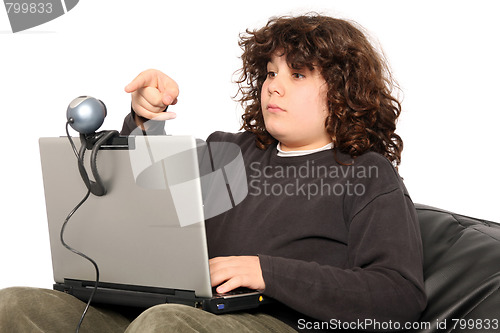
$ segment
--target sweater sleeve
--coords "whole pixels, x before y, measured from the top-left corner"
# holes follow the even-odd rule
[[[417,320],[426,303],[426,299],[423,286],[422,253],[420,236],[415,209],[409,197],[399,188],[375,197],[352,216],[349,224],[348,247],[348,262],[346,267],[340,268],[292,259],[260,255],[260,261],[266,286],[265,293],[301,313],[317,319],[327,321],[334,319],[344,322],[355,322],[359,320],[375,320],[379,322],[396,322],[403,323]]]
[[[145,131],[139,130],[135,122],[134,118],[138,116],[131,107],[131,112],[125,117],[122,128],[120,132],[121,135],[126,136],[137,133],[151,135],[165,135],[165,121],[148,120],[144,117],[145,123]]]

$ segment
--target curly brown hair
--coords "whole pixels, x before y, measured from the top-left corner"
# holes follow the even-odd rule
[[[368,151],[375,151],[385,156],[396,166],[400,164],[403,145],[402,139],[395,133],[397,119],[401,112],[401,104],[392,94],[393,88],[397,87],[392,79],[387,64],[368,40],[365,34],[351,22],[317,14],[308,14],[296,17],[285,17],[271,18],[265,27],[257,30],[246,30],[246,34],[241,34],[239,44],[243,51],[241,58],[243,63],[238,81],[240,101],[244,109],[242,128],[257,135],[257,147],[265,149],[276,140],[266,131],[261,106],[261,90],[267,74],[267,64],[276,52],[285,55],[289,66],[294,69],[309,68],[318,68],[328,85],[327,100],[329,111],[325,126],[333,141],[335,149],[348,154],[354,158]]]

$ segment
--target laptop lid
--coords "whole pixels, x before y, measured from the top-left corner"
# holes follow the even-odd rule
[[[100,197],[91,195],[70,219],[65,230],[64,239],[71,246],[95,260],[100,269],[100,281],[104,284],[112,284],[193,291],[196,297],[212,297],[205,231],[203,207],[195,139],[190,136],[149,136],[145,137],[131,137],[127,146],[100,150],[97,156],[97,166],[108,193]],[[57,284],[69,280],[95,281],[95,272],[91,263],[66,249],[60,241],[61,227],[68,214],[83,197],[87,190],[78,171],[77,160],[66,137],[53,138],[40,138],[39,143],[48,222],[54,279]]]

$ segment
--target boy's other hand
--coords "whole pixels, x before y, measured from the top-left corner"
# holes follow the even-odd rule
[[[212,286],[218,286],[216,290],[219,293],[223,293],[228,292],[239,287],[245,287],[257,290],[265,290],[265,283],[263,279],[260,263],[258,256],[230,256],[228,257],[216,257],[209,260],[211,278]]]

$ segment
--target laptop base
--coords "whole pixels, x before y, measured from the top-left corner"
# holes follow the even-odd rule
[[[177,304],[181,304],[198,308],[216,314],[221,314],[256,308],[274,301],[270,298],[263,295],[257,291],[253,291],[246,289],[238,289],[233,292],[222,294],[217,294],[212,298],[204,298],[196,297],[193,291],[188,291],[158,288],[123,285],[104,283],[100,283],[91,303],[132,307],[145,309],[156,305],[172,303]],[[64,279],[64,283],[55,283],[52,289],[69,294],[85,302],[87,302],[94,289],[95,282],[68,279]]]

